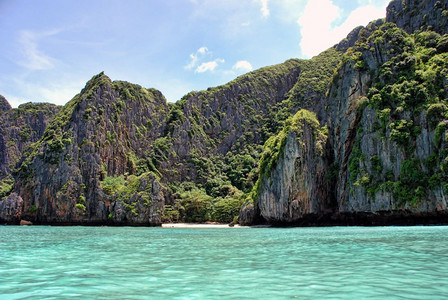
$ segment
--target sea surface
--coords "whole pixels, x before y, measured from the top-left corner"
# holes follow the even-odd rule
[[[448,299],[448,227],[337,227],[315,228],[228,228],[220,229],[101,227],[0,226],[0,299],[66,299],[74,297],[81,299]]]

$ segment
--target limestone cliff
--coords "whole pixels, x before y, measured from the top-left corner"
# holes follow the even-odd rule
[[[241,205],[245,200],[243,193],[250,191],[257,179],[257,161],[261,155],[263,143],[271,136],[276,135],[281,129],[285,121],[301,107],[305,107],[317,114],[319,119],[325,119],[325,93],[334,71],[342,57],[342,51],[354,41],[350,36],[342,47],[336,46],[309,60],[289,60],[284,63],[260,69],[241,76],[228,84],[205,91],[190,93],[172,107],[167,124],[166,136],[156,141],[158,151],[154,151],[152,160],[163,175],[162,180],[169,184],[172,197],[168,200],[169,206],[180,212],[179,217],[185,220],[231,222],[238,213]],[[178,217],[167,217],[168,221]]]
[[[101,73],[90,80],[80,94],[76,96],[55,116],[42,137],[23,157],[16,176],[17,180],[14,191],[24,201],[19,217],[38,223],[95,223],[156,225],[160,223],[163,206],[163,189],[158,182],[157,176],[152,174],[146,165],[139,160],[152,143],[164,130],[164,120],[168,112],[167,102],[160,92],[124,82],[112,82],[108,77]]]
[[[0,109],[4,110],[0,112],[0,199],[4,198],[11,190],[14,184],[12,173],[25,150],[33,143],[38,141],[43,134],[48,124],[55,114],[59,111],[60,107],[52,104],[40,103],[28,103],[20,105],[18,108],[12,109],[8,102],[4,98],[0,96]]]
[[[295,107],[285,105],[288,99],[306,99],[305,94],[314,95],[316,104],[324,95],[323,87],[329,82],[333,69],[340,60],[340,52],[333,48],[311,61],[291,60],[279,65],[264,68],[244,75],[226,85],[204,91],[191,93],[174,105],[167,105],[159,92],[122,82],[112,82],[103,74],[94,77],[80,94],[66,104],[47,129],[41,140],[24,154],[17,173],[14,193],[4,204],[17,200],[18,205],[7,207],[20,207],[20,214],[10,214],[11,218],[3,217],[5,221],[17,220],[17,216],[41,223],[92,223],[143,224],[142,217],[148,214],[139,209],[141,201],[132,196],[142,183],[142,174],[153,172],[152,180],[158,184],[145,184],[157,190],[165,191],[162,185],[169,185],[169,192],[162,197],[150,196],[155,199],[151,205],[146,201],[147,208],[155,207],[159,215],[149,224],[158,224],[164,209],[162,199],[179,211],[185,220],[192,219],[188,212],[188,201],[201,201],[183,197],[186,184],[204,187],[206,199],[217,199],[213,206],[215,211],[205,215],[213,215],[216,220],[231,221],[239,209],[242,190],[252,187],[261,144],[279,129],[284,119],[281,115],[286,115]],[[319,85],[319,90],[306,83],[313,66],[321,73],[313,78]]]
[[[347,217],[361,214],[368,219],[366,225],[376,221],[374,216],[381,216],[381,222],[386,223],[397,216],[448,216],[446,195],[448,191],[447,155],[448,93],[447,36],[443,35],[447,30],[445,13],[446,1],[394,1],[389,5],[387,20],[398,24],[378,20],[359,30],[356,43],[346,51],[328,90],[326,100],[326,120],[321,119],[319,126],[328,125],[327,153],[320,161],[304,153],[297,147],[292,134],[285,138],[285,145],[275,157],[282,157],[266,174],[261,159],[259,185],[252,193],[252,202],[245,203],[240,214],[240,223],[251,223],[257,214],[270,223],[298,223],[314,214],[319,215],[315,219],[326,215],[326,223],[345,223]],[[324,197],[315,196],[306,201],[295,203],[294,198],[313,191],[317,185],[303,175],[296,181],[297,174],[306,174],[309,169],[318,179],[323,174],[315,169],[325,170],[326,176],[334,185],[321,185],[319,189]],[[313,141],[308,139],[306,146],[312,150]],[[264,152],[273,147],[266,142]],[[297,161],[301,162],[297,169]]]
[[[444,38],[435,33],[422,33],[411,36],[391,23],[386,23],[366,38],[360,39],[345,63],[340,69],[329,92],[329,114],[330,142],[334,150],[335,163],[339,168],[336,195],[340,212],[369,212],[407,210],[418,212],[446,211],[446,174],[444,168],[446,141],[445,133],[447,88],[446,81],[446,52],[435,50],[437,46]],[[431,56],[427,56],[427,52],[432,52]]]
[[[8,101],[1,95],[0,96],[0,114],[11,109],[12,109],[12,108]]]
[[[440,34],[448,33],[448,0],[392,0],[387,8],[387,14],[386,21],[394,23],[408,33],[412,33],[418,31],[434,31]]]
[[[301,70],[301,60],[290,60],[285,63],[260,69],[242,76],[225,85],[203,91],[190,93],[174,105],[167,123],[167,130],[164,138],[168,146],[163,157],[157,157],[163,160],[159,169],[167,180],[174,181],[189,180],[195,182],[205,182],[206,178],[200,174],[203,170],[196,164],[191,162],[200,157],[214,157],[219,160],[223,160],[223,156],[231,151],[242,151],[246,146],[263,144],[266,139],[271,135],[273,129],[269,125],[275,118],[278,103],[285,99],[286,95],[294,85]]]
[[[163,174],[162,181],[172,183],[173,197],[170,201],[170,205],[174,205],[182,209],[182,202],[190,201],[184,197],[184,186],[187,182],[204,189],[205,195],[214,198],[230,198],[229,203],[235,203],[232,210],[236,214],[242,201],[240,194],[250,191],[256,181],[257,161],[260,157],[263,143],[271,136],[278,133],[286,119],[293,114],[301,107],[306,107],[315,112],[320,118],[325,119],[325,92],[334,70],[342,58],[342,52],[334,47],[309,60],[290,60],[278,65],[270,66],[246,74],[225,85],[203,91],[190,93],[172,107],[168,120],[165,136],[159,139],[150,157],[158,169]],[[227,213],[229,223],[233,218],[232,213]]]
[[[259,208],[261,216],[269,222],[278,223],[287,223],[294,222],[310,214],[322,214],[331,209],[331,183],[327,178],[327,164],[325,153],[325,147],[327,139],[327,128],[320,126],[315,114],[306,110],[300,110],[294,117],[286,122],[286,126],[280,134],[267,140],[260,165],[260,176],[257,188]]]

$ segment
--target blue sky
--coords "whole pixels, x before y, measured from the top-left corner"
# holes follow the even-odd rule
[[[0,94],[6,97],[14,107],[25,102],[46,102],[64,104],[80,91],[92,76],[103,71],[113,80],[123,80],[161,90],[168,100],[174,102],[190,91],[223,84],[246,72],[269,65],[280,63],[290,58],[310,58],[336,43],[348,34],[351,29],[358,25],[366,25],[369,21],[385,16],[385,9],[389,0],[75,0],[0,0],[0,35],[2,42],[0,49]]]

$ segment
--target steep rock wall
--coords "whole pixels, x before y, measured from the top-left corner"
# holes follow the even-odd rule
[[[251,197],[251,201],[244,206],[240,213],[240,223],[247,224],[253,222],[258,212],[264,220],[270,223],[281,223],[286,224],[295,222],[307,215],[322,215],[332,210],[333,203],[331,193],[331,183],[328,179],[328,164],[325,146],[327,141],[327,130],[326,126],[321,127],[315,113],[302,109],[285,122],[285,128],[276,136],[272,137],[266,142],[260,163],[260,175]]]
[[[4,98],[0,96],[0,104],[2,111],[0,111],[0,200],[5,197],[11,192],[14,185],[14,180],[12,173],[25,150],[31,145],[39,140],[42,136],[49,122],[61,108],[53,104],[39,103],[28,103],[20,105],[18,108],[12,109],[8,102]]]
[[[291,120],[290,128],[281,133],[277,141],[280,145],[278,161],[270,162],[266,168],[270,168],[270,171],[264,170],[265,176],[260,177],[258,201],[261,216],[269,222],[292,223],[309,214],[320,215],[331,209],[330,183],[327,178],[327,162],[324,155],[324,147],[326,143],[326,128],[321,128],[314,113],[301,109]]]
[[[399,27],[409,33],[412,33],[416,31],[434,31],[443,34],[448,33],[448,0],[392,0],[387,8],[387,14],[386,21],[394,23]]]
[[[156,138],[161,135],[164,129],[164,120],[168,112],[166,101],[160,92],[124,82],[111,82],[109,78],[103,74],[99,74],[89,81],[83,91],[67,104],[55,117],[46,130],[41,140],[24,155],[17,176],[17,182],[14,190],[23,200],[21,217],[38,223],[109,223],[159,225],[162,211],[159,180],[153,175],[144,175],[151,171],[140,159]],[[108,194],[103,191],[103,183],[116,183]],[[133,190],[125,190],[128,179],[133,181]],[[120,202],[130,213],[123,214]],[[141,205],[141,199],[145,200],[145,205]],[[141,196],[131,195],[134,191]],[[159,216],[154,216],[156,210]]]
[[[242,151],[249,145],[260,145],[276,130],[275,125],[269,123],[275,121],[275,115],[277,111],[277,104],[283,100],[294,85],[301,70],[301,60],[289,60],[282,64],[263,68],[241,76],[225,85],[202,91],[189,93],[173,106],[167,122],[167,128],[165,137],[168,147],[163,157],[156,157],[162,160],[159,170],[164,174],[164,180],[173,181],[180,181],[187,180],[204,183],[205,179],[198,175],[202,170],[198,170],[190,161],[195,158],[202,157],[221,157],[231,151]]]
[[[335,201],[327,202],[327,206],[317,202],[314,210],[331,212],[325,222],[329,224],[354,224],[361,222],[372,224],[380,219],[380,224],[387,224],[389,219],[393,222],[403,223],[415,217],[428,216],[427,222],[434,218],[440,221],[447,213],[446,195],[448,190],[447,144],[448,124],[448,76],[446,37],[438,33],[424,31],[431,28],[443,34],[447,28],[442,21],[444,2],[426,1],[393,1],[389,7],[387,20],[393,20],[409,32],[416,31],[416,25],[421,32],[410,35],[396,25],[378,20],[359,30],[357,42],[346,51],[329,88],[325,102],[327,121],[329,131],[326,160],[323,169],[327,170],[327,176],[334,185],[328,193]],[[293,189],[310,191],[314,188],[304,176],[294,183],[295,158],[299,152],[290,138],[280,153],[279,164],[267,174],[263,174],[263,157],[260,163],[261,186],[252,192],[253,203],[246,203],[240,214],[240,218],[245,225],[257,219],[257,213],[270,223],[298,223],[312,214],[311,205],[298,206],[304,211],[292,219],[290,194]],[[308,157],[300,169],[309,170],[321,164]],[[440,27],[425,22],[428,11]],[[427,9],[419,14],[408,15],[416,8]],[[265,149],[270,147],[266,142]]]
[[[435,139],[437,129],[444,131],[446,105],[443,100],[447,97],[444,80],[446,65],[437,63],[435,78],[430,80],[419,74],[433,70],[433,60],[444,60],[446,54],[440,53],[431,58],[419,56],[429,37],[423,33],[412,38],[394,26],[385,24],[365,41],[360,41],[353,51],[360,51],[351,57],[340,70],[337,80],[330,90],[329,107],[330,142],[334,150],[335,163],[340,168],[336,191],[340,212],[370,212],[408,210],[418,213],[427,212],[445,211],[447,207],[445,196],[446,187],[443,183],[446,177],[444,169],[445,151],[445,135]],[[431,114],[432,122],[428,121],[427,113]],[[442,39],[435,34],[434,39]],[[436,107],[438,112],[434,114]]]
[[[43,134],[49,122],[60,109],[58,106],[44,103],[27,103],[21,105],[15,109],[9,109],[0,115],[0,177],[3,177],[11,173],[11,170],[15,167],[15,163],[19,160],[22,154],[29,145],[37,141]]]
[[[1,95],[0,96],[0,114],[13,108],[11,106],[9,103],[6,99],[6,98]]]

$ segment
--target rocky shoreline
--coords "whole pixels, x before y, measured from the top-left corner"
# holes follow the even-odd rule
[[[33,225],[56,226],[102,226],[121,227],[125,226],[140,227],[184,228],[234,228],[285,227],[320,227],[343,226],[441,226],[448,225],[448,212],[415,213],[408,211],[382,211],[384,212],[369,213],[361,212],[328,214],[324,215],[307,215],[298,221],[289,223],[281,222],[274,222],[268,223],[262,220],[259,223],[250,225],[243,224],[211,223],[172,223],[152,224],[134,223],[126,222],[122,223],[106,222],[42,222],[38,221],[32,222],[24,220],[5,222],[0,225]]]

